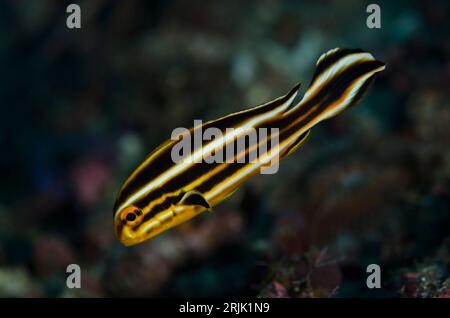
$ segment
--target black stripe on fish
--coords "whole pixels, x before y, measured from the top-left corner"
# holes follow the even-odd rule
[[[281,106],[294,96],[298,91],[300,84],[296,84],[285,96],[276,99],[268,103],[253,107],[243,111],[231,114],[215,120],[205,123],[202,129],[203,131],[210,127],[215,127],[220,129],[224,132],[226,128],[240,127],[238,125],[252,117],[259,116],[274,110]],[[172,147],[169,147],[159,155],[158,160],[153,160],[142,169],[139,174],[130,180],[128,182],[121,190],[117,201],[122,202],[144,185],[150,180],[156,177],[173,165],[171,154]],[[205,141],[201,144],[204,146],[211,141]],[[192,128],[190,133],[194,133],[194,128]],[[191,149],[195,150],[192,143]],[[193,138],[191,138],[191,142],[193,143]],[[116,203],[117,206],[121,204]],[[138,168],[143,164],[141,163]],[[152,155],[151,153],[148,157]]]

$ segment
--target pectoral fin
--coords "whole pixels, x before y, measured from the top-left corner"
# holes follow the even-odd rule
[[[185,205],[198,205],[206,208],[207,209],[211,209],[211,205],[209,203],[205,198],[201,192],[195,190],[191,190],[191,191],[186,192],[181,199],[179,203]]]

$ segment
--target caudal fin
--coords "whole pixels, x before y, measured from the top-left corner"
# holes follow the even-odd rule
[[[345,109],[356,103],[363,95],[373,78],[375,74],[385,69],[385,64],[377,60],[369,53],[359,49],[344,49],[336,48],[325,53],[318,59],[314,76],[301,101],[296,105],[288,110],[284,115],[294,116],[298,118],[308,118],[308,122],[311,122],[311,126],[321,121],[337,115]]]

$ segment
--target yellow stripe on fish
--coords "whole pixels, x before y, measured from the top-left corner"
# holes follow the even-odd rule
[[[203,140],[200,148],[196,148],[181,161],[174,162],[172,152],[179,141],[170,139],[157,148],[134,170],[121,187],[114,206],[114,223],[116,236],[124,245],[132,245],[143,241],[192,218],[200,213],[208,210],[229,196],[245,181],[268,163],[286,157],[297,149],[306,139],[311,128],[322,121],[335,116],[358,101],[376,74],[385,68],[385,64],[375,59],[372,55],[359,49],[342,49],[336,48],[324,54],[318,59],[314,76],[301,101],[294,106],[293,102],[301,85],[296,85],[289,93],[268,103],[241,111],[195,126],[185,133],[191,134],[211,128],[218,128],[222,133],[222,137]],[[206,163],[203,159],[219,149],[223,150],[251,129],[257,130],[263,128],[277,132],[258,139],[257,144],[248,146],[234,153],[231,161]],[[259,161],[240,161],[258,148]]]

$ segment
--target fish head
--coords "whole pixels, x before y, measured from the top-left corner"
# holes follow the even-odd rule
[[[172,197],[164,196],[157,201],[163,203],[152,204],[150,209],[149,205],[139,206],[139,202],[122,207],[116,209],[114,215],[114,222],[115,234],[118,240],[123,244],[127,246],[138,244],[186,221],[206,210],[210,208],[209,204],[205,200],[203,203],[201,195],[195,193],[182,193]]]

